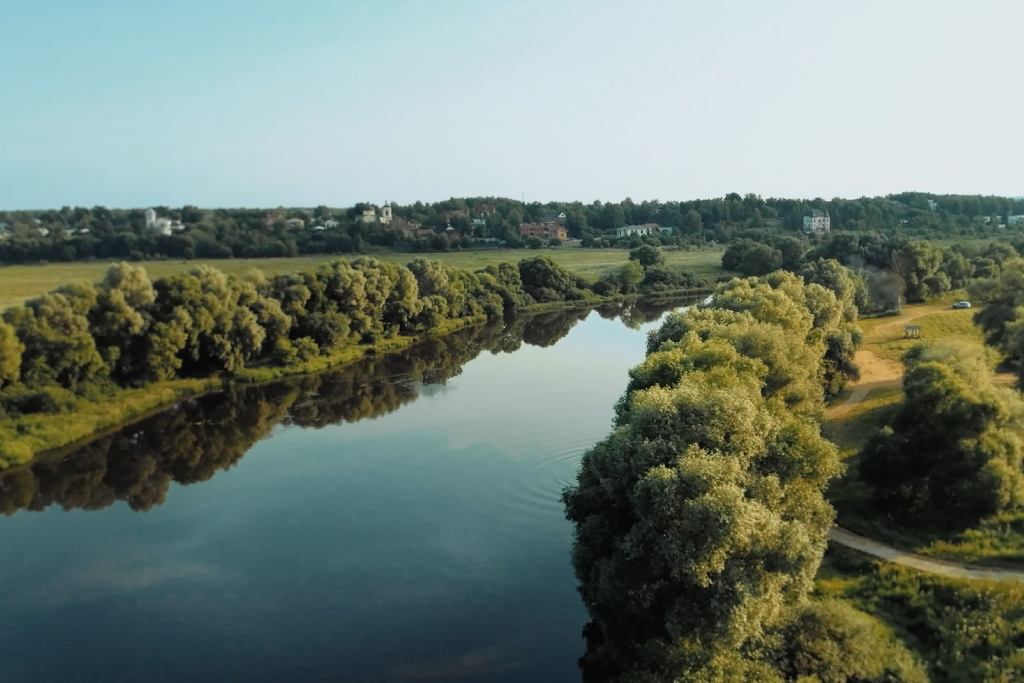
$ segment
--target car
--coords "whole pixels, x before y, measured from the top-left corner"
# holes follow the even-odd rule
[[[957,309],[967,309],[971,308],[971,303],[968,301],[958,301],[953,304],[952,308]]]

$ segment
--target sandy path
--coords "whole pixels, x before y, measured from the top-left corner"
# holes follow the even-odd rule
[[[874,557],[923,571],[956,578],[1024,581],[1024,571],[1001,569],[937,560],[903,550],[853,533],[836,525],[829,533],[830,540],[841,545],[863,552]],[[903,369],[902,364],[878,356],[870,350],[862,349],[855,354],[854,361],[861,370],[861,379],[851,386],[852,392],[848,400],[828,411],[829,418],[840,416],[865,399],[870,392],[877,389],[898,386],[902,381]],[[873,334],[903,326],[912,320],[943,309],[935,305],[913,310],[875,328]]]

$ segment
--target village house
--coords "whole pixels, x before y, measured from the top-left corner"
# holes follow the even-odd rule
[[[399,216],[394,216],[391,221],[392,228],[400,233],[403,239],[409,240],[425,236],[431,236],[435,233],[432,229],[423,230],[420,223],[413,221],[409,221]]]
[[[615,234],[617,238],[625,237],[650,235],[661,230],[659,225],[655,223],[648,223],[641,225],[633,225],[621,227],[615,229]]]
[[[328,219],[322,224],[327,228],[335,228],[339,226],[339,221],[332,219]]]
[[[524,238],[537,237],[543,239],[550,239],[555,238],[565,241],[568,237],[567,230],[556,221],[549,220],[545,220],[537,223],[523,223],[520,227],[520,233]]]
[[[811,215],[803,217],[803,228],[805,233],[810,234],[822,234],[830,232],[830,218],[828,212],[817,209],[812,209]]]
[[[1024,215],[1006,215],[1006,225],[1015,225],[1020,223],[1024,223]]]
[[[290,218],[285,221],[285,225],[287,229],[292,230],[302,230],[305,226],[305,220],[300,218]]]

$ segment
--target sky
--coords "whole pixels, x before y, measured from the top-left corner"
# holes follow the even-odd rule
[[[1011,0],[821,2],[817,0],[619,1],[480,1],[160,0],[6,0],[0,11],[0,209],[38,209],[71,205],[121,207],[194,204],[202,207],[347,206],[360,201],[409,203],[465,196],[502,196],[537,201],[683,200],[752,192],[765,197],[852,197],[910,191],[1024,196],[1024,3]]]

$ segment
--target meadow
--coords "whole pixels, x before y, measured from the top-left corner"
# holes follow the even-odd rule
[[[497,249],[418,254],[384,251],[368,255],[380,260],[404,264],[419,257],[442,261],[454,267],[472,270],[503,262],[515,262],[541,254],[550,256],[570,270],[590,279],[596,279],[604,273],[628,261],[628,251],[623,249],[550,248],[542,251]],[[19,304],[66,284],[82,281],[97,284],[102,278],[111,264],[106,261],[93,261],[38,265],[22,265],[0,266],[0,309]],[[307,269],[342,258],[353,259],[355,255],[316,255],[307,257],[176,261],[149,261],[141,263],[152,280],[182,272],[204,263],[230,274],[242,275],[255,268],[270,276]],[[663,252],[668,266],[688,271],[712,281],[725,273],[721,266],[722,248],[696,251],[667,250]]]

